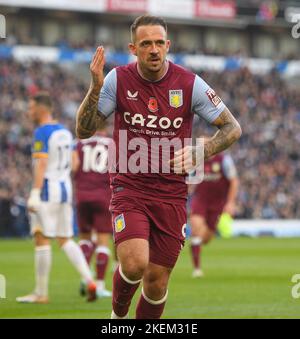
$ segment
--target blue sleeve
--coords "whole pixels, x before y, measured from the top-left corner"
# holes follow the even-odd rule
[[[199,116],[205,120],[209,123],[211,123],[217,119],[220,114],[225,108],[226,106],[215,92],[203,79],[196,75],[193,89],[192,100],[192,111]]]
[[[234,162],[232,158],[229,154],[226,154],[223,159],[223,161],[222,165],[224,174],[227,179],[230,180],[237,177],[237,171]]]
[[[34,133],[33,146],[32,153],[48,153],[48,146],[49,134],[45,127],[39,127],[41,128],[37,128]]]
[[[116,106],[116,102],[117,80],[117,74],[116,69],[112,69],[107,75],[104,80],[104,83],[100,92],[100,94],[98,104],[98,111],[100,112],[106,117],[110,116],[115,110]]]

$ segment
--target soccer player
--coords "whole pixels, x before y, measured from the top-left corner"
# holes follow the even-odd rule
[[[72,135],[70,131],[53,119],[52,111],[53,107],[50,96],[45,92],[39,92],[29,100],[29,117],[37,126],[34,135],[32,152],[33,164],[33,183],[27,205],[31,218],[31,229],[35,242],[35,270],[36,286],[32,294],[17,298],[17,302],[30,303],[48,303],[48,284],[51,265],[51,255],[50,238],[56,238],[60,246],[74,266],[88,285],[88,301],[96,300],[96,285],[93,280],[89,267],[79,247],[72,239],[73,234],[72,190],[70,174],[71,170],[72,150]]]
[[[84,255],[89,264],[94,252],[96,252],[97,293],[98,297],[111,297],[111,292],[105,289],[105,275],[110,257],[109,243],[112,233],[112,229],[111,214],[109,210],[109,205],[111,197],[108,168],[108,147],[112,140],[108,137],[105,129],[100,131],[92,137],[83,141],[78,140],[73,151],[73,160],[74,182],[77,218],[80,236],[79,244]],[[80,291],[83,296],[85,293],[85,283],[82,281]],[[96,232],[96,245],[92,240],[92,231]]]
[[[227,213],[232,216],[234,215],[235,205],[238,189],[238,180],[236,168],[232,158],[229,154],[224,153],[220,153],[205,161],[204,172],[204,181],[195,187],[191,187],[195,190],[192,195],[191,204],[190,222],[191,226],[191,249],[194,268],[193,277],[203,277],[203,272],[201,269],[201,245],[209,243],[213,238],[216,232],[218,220],[222,213]]]
[[[115,68],[104,79],[103,70],[105,59],[103,47],[98,47],[90,66],[92,78],[89,90],[78,110],[76,131],[78,138],[90,138],[110,114],[115,113],[114,138],[116,146],[116,170],[111,172],[112,199],[111,210],[113,215],[114,237],[120,266],[113,276],[112,319],[127,318],[131,301],[142,280],[143,283],[142,293],[136,309],[136,319],[158,319],[162,315],[168,295],[168,280],[185,241],[187,184],[184,176],[177,174],[188,159],[200,151],[197,147],[184,147],[171,156],[171,172],[166,174],[151,164],[151,157],[147,156],[147,152],[140,151],[140,162],[148,161],[148,173],[144,170],[136,173],[135,169],[126,171],[124,163],[132,164],[135,154],[132,150],[135,142],[143,140],[143,147],[149,147],[160,139],[169,140],[190,138],[194,112],[209,123],[218,127],[219,131],[204,144],[205,159],[226,149],[240,137],[241,131],[239,124],[217,95],[202,79],[191,72],[168,61],[166,57],[171,43],[167,38],[167,25],[162,18],[146,15],[137,18],[131,27],[132,42],[128,45],[131,52],[137,58],[137,62]],[[185,166],[185,172],[192,171],[192,166],[189,161],[189,166]]]

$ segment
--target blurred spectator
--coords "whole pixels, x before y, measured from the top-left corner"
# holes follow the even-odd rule
[[[232,72],[227,71],[220,74],[206,72],[200,75],[213,86],[226,103],[230,110],[236,114],[243,129],[243,134],[239,143],[232,148],[231,152],[237,165],[241,182],[240,194],[238,201],[238,217],[245,218],[300,218],[300,158],[298,150],[298,145],[300,137],[300,94],[298,89],[289,88],[287,83],[275,72],[263,76],[253,75],[247,68]],[[198,134],[204,133],[201,124],[198,128]]]

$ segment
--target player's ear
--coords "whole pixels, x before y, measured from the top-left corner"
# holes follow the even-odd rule
[[[168,40],[166,41],[167,51],[168,53],[171,45],[171,42],[172,41]]]
[[[134,56],[138,55],[136,53],[136,49],[135,44],[131,43],[129,43],[128,46],[130,53],[134,55]]]

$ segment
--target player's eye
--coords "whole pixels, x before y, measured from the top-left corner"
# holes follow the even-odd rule
[[[149,41],[143,41],[141,44],[142,47],[149,47],[151,44],[151,42]]]

